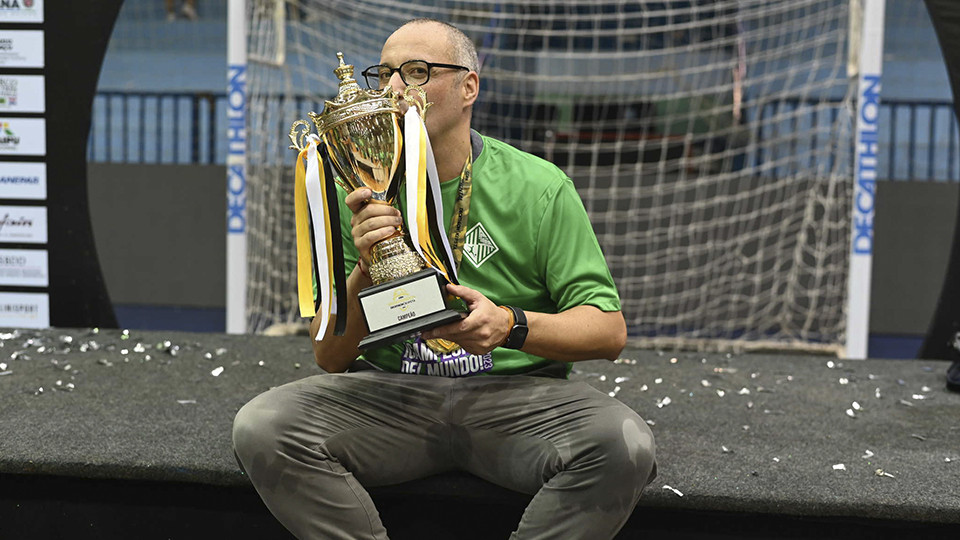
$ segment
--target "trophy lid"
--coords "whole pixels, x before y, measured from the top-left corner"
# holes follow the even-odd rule
[[[388,86],[380,90],[361,88],[353,77],[354,71],[354,65],[344,63],[343,52],[338,52],[339,67],[333,69],[339,80],[338,94],[334,100],[326,100],[323,112],[318,115],[310,114],[316,126],[318,134],[322,136],[331,129],[341,124],[365,115],[388,113],[400,115],[400,110],[393,90]]]
[[[354,66],[345,64],[342,52],[338,52],[337,55],[339,62],[339,66],[333,70],[339,79],[339,88],[338,95],[336,99],[337,102],[344,102],[348,101],[360,91],[359,83],[353,78]]]

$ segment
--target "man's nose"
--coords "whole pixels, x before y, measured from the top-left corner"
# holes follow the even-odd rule
[[[396,91],[401,93],[404,91],[406,86],[401,77],[399,71],[396,71],[391,74],[389,81],[389,85]]]

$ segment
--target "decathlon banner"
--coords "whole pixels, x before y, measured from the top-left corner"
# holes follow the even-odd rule
[[[244,0],[230,0],[228,4],[227,89],[227,125],[228,143],[226,163],[227,169],[227,252],[226,331],[233,334],[244,333],[246,329],[247,243],[246,176],[247,172],[246,139],[247,111],[246,88],[247,63],[246,46],[246,8]]]
[[[872,275],[872,259],[874,239],[874,212],[876,201],[877,174],[880,150],[878,128],[881,86],[885,0],[861,0],[862,13],[851,12],[851,16],[862,16],[862,28],[859,46],[859,77],[855,140],[854,184],[852,204],[850,266],[848,281],[847,315],[845,356],[852,359],[866,359],[868,353],[870,291]]]

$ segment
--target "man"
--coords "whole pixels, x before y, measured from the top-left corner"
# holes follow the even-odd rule
[[[384,43],[379,64],[363,71],[369,82],[403,91],[407,84],[421,84],[432,104],[425,117],[441,181],[445,214],[455,251],[463,237],[459,285],[447,289],[467,302],[470,314],[458,322],[428,331],[415,341],[361,353],[356,347],[366,331],[356,294],[373,283],[368,276],[371,245],[395,232],[401,213],[385,205],[365,204],[371,195],[365,188],[344,197],[344,226],[352,235],[345,244],[349,303],[347,329],[342,337],[329,332],[313,345],[317,363],[330,374],[314,376],[265,392],[240,409],[234,424],[234,446],[239,460],[271,512],[299,538],[386,538],[386,532],[364,487],[393,484],[452,470],[464,470],[505,487],[533,495],[513,538],[611,538],[622,527],[655,471],[653,436],[644,421],[625,405],[583,383],[564,380],[573,361],[601,358],[616,359],[625,344],[626,331],[615,286],[572,182],[556,166],[470,130],[471,111],[479,90],[477,53],[469,39],[456,28],[436,20],[416,19],[400,27]],[[466,215],[467,224],[452,218]]]

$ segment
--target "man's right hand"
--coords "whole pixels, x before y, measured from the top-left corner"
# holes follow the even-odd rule
[[[378,242],[396,233],[398,228],[402,223],[400,211],[389,205],[371,200],[372,192],[369,188],[362,188],[352,192],[346,196],[345,202],[352,212],[351,223],[353,240],[364,266],[369,269],[371,262],[370,248]]]

